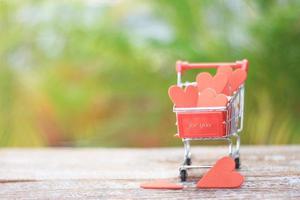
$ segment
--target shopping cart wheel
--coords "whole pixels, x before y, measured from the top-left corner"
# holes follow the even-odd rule
[[[241,158],[237,157],[233,160],[235,160],[235,168],[238,169],[240,168],[241,162],[240,164],[240,159]]]
[[[185,182],[187,178],[188,174],[187,175],[187,170],[183,169],[184,170],[180,170],[180,178],[181,182]]]
[[[185,165],[191,165],[192,161],[191,162],[191,158],[187,158],[184,162]]]

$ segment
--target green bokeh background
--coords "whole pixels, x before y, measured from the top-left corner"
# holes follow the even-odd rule
[[[235,61],[247,58],[250,62],[246,91],[245,125],[242,137],[242,144],[281,144],[300,143],[300,1],[270,0],[266,1],[234,0],[162,0],[158,1],[102,0],[76,1],[17,1],[1,0],[0,6],[0,146],[135,146],[140,147],[181,145],[181,141],[173,137],[176,131],[175,118],[167,92],[168,87],[176,82],[175,64],[176,60],[185,60],[191,62]],[[187,73],[187,78],[194,79],[198,71]]]

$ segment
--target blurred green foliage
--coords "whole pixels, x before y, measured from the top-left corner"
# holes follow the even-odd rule
[[[300,1],[240,1],[236,0],[222,1],[197,0],[125,1],[47,1],[8,1],[2,0],[0,6],[0,146],[156,146],[179,145],[180,141],[172,136],[176,133],[175,118],[167,92],[168,87],[176,82],[175,65],[176,60],[186,60],[192,62],[233,61],[248,58],[250,65],[246,89],[246,97],[245,126],[241,141],[245,144],[283,144],[300,142],[300,11]],[[193,79],[198,71],[187,74],[186,78]]]

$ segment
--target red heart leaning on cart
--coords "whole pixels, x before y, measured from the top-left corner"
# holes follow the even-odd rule
[[[214,76],[207,72],[201,72],[203,73],[199,73],[196,78],[197,85],[199,92],[203,92],[202,91],[207,88],[211,88],[215,90],[218,94],[222,92],[225,88],[227,84],[228,80],[228,76],[224,73],[218,73]]]
[[[229,66],[221,66],[223,67],[219,67],[217,71],[217,74],[226,74],[228,77],[228,81],[226,86],[222,91],[222,93],[227,94],[225,95],[231,96],[233,93],[235,91],[243,84],[247,77],[247,73],[245,70],[241,69],[237,69],[233,71],[231,67]]]
[[[242,175],[235,171],[235,161],[230,157],[224,157],[220,159],[219,159],[213,167],[201,178],[197,184],[198,189],[199,188],[239,188],[242,184],[244,182],[244,178]]]
[[[221,94],[217,94],[216,91],[210,88],[208,88],[199,93],[197,105],[199,107],[203,107],[220,106],[226,106],[228,100],[226,96],[227,95]]]
[[[177,86],[174,85],[170,87],[168,91],[169,96],[176,107],[196,107],[197,105],[198,95],[198,91],[196,87],[194,86],[188,86],[184,89],[181,88]]]

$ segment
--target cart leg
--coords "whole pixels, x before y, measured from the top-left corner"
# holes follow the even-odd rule
[[[191,165],[191,156],[190,145],[189,140],[183,139],[184,147],[184,160],[183,165]]]
[[[240,137],[239,135],[235,135],[236,139],[236,142],[234,146],[232,141],[233,139],[233,137],[231,137],[228,139],[229,147],[229,156],[230,156],[234,159],[235,163],[235,168],[238,169],[240,168],[240,157],[239,153],[240,143]]]
[[[181,182],[185,182],[186,181],[188,176],[187,171],[186,169],[181,169],[179,170],[180,172],[180,180]]]
[[[235,163],[235,169],[239,169],[241,164],[240,159],[240,157],[237,157],[234,159]]]
[[[231,137],[227,139],[228,143],[229,147],[228,145],[229,149],[229,156],[231,156],[232,158],[233,153],[233,149],[232,138]]]
[[[188,139],[182,139],[184,146],[184,161],[182,165],[179,170],[179,174],[181,182],[185,182],[188,176],[187,169],[188,168],[184,168],[186,167],[184,166],[191,165],[191,158],[190,143]]]
[[[240,136],[238,135],[236,135],[236,142],[235,149],[233,157],[235,161],[235,168],[238,169],[239,169],[241,164],[240,160],[240,156],[239,152],[240,148]]]

